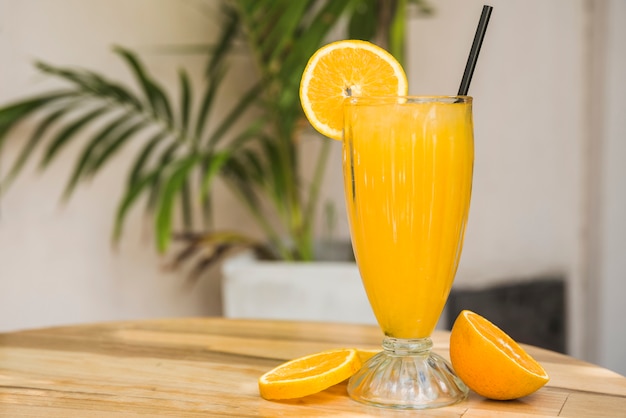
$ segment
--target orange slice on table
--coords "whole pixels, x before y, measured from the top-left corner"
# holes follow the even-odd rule
[[[302,397],[317,393],[343,381],[359,370],[362,364],[356,349],[335,349],[321,352],[289,361],[271,370],[260,377],[258,382],[260,394],[263,398],[270,400],[289,399]]]
[[[381,352],[383,350],[379,349],[357,349],[357,353],[360,358],[360,359],[363,364],[375,355]]]
[[[453,367],[457,374],[468,387],[480,395],[490,399],[507,400],[519,398],[530,394],[536,391],[548,382],[549,377],[541,365],[535,360],[507,334],[482,316],[468,310],[464,310],[459,314],[452,328],[450,339],[450,356]]]
[[[402,66],[389,52],[369,42],[356,40],[344,40],[331,43],[320,48],[310,59],[303,73],[300,86],[300,99],[305,115],[313,127],[323,135],[338,140],[342,140],[343,118],[343,103],[346,98],[352,96],[389,96],[406,95],[408,91],[408,82]]]

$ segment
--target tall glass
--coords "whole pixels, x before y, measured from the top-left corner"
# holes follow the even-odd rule
[[[353,247],[366,292],[378,322],[384,334],[383,351],[372,358],[350,380],[348,390],[352,399],[373,405],[408,409],[421,409],[449,405],[466,398],[468,389],[454,373],[446,360],[431,351],[432,343],[430,336],[438,321],[450,291],[460,258],[470,201],[473,167],[473,139],[472,98],[465,96],[451,97],[435,96],[431,97],[386,97],[350,98],[345,105],[343,156],[344,186]]]

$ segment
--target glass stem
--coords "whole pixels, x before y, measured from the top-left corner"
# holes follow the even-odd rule
[[[383,349],[388,355],[403,356],[428,356],[433,346],[432,340],[428,337],[420,339],[401,339],[385,336],[382,345]]]

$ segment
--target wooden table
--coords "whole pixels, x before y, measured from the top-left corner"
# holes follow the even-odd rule
[[[450,407],[420,412],[387,410],[358,404],[348,398],[345,383],[306,398],[282,402],[266,401],[258,396],[257,379],[261,374],[288,359],[327,349],[341,347],[378,348],[381,338],[380,330],[371,326],[316,323],[240,320],[217,318],[195,318],[118,322],[40,329],[0,334],[0,417],[203,417],[210,416],[233,417],[287,417],[338,416],[343,417],[386,416],[479,417],[518,418],[532,416],[603,417],[626,417],[626,378],[608,370],[556,353],[532,347],[527,350],[543,364],[552,379],[547,386],[534,394],[516,401],[490,401],[472,393],[467,401]],[[433,337],[436,351],[447,357],[449,333],[438,332]]]

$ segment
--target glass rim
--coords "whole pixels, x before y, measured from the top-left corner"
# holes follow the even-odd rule
[[[346,97],[344,101],[344,105],[374,105],[378,104],[382,105],[389,104],[403,104],[410,103],[417,104],[422,103],[467,104],[471,104],[473,100],[473,96],[461,95],[386,95],[382,96],[354,96]]]

